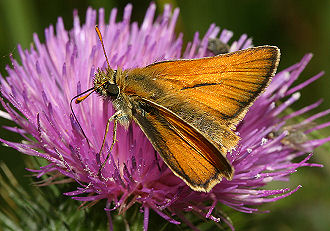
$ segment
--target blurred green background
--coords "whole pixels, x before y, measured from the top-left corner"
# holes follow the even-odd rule
[[[301,100],[293,105],[293,109],[298,109],[305,105],[311,104],[320,98],[324,98],[324,102],[317,111],[328,109],[330,105],[330,0],[324,0],[313,1],[307,0],[238,0],[234,1],[214,0],[176,0],[168,1],[156,0],[158,12],[162,11],[163,3],[170,3],[174,6],[180,7],[180,16],[176,31],[184,33],[184,42],[192,40],[195,31],[205,33],[211,23],[215,23],[222,28],[234,31],[234,40],[244,33],[252,37],[255,45],[277,45],[281,50],[281,59],[279,71],[297,62],[307,53],[311,52],[315,56],[300,77],[299,82],[304,81],[323,70],[327,73],[318,81],[308,86],[303,90]],[[291,181],[287,183],[273,183],[269,188],[295,187],[301,183],[304,187],[288,198],[260,207],[264,210],[269,210],[273,212],[266,214],[241,214],[237,212],[231,214],[235,227],[240,230],[327,230],[330,226],[330,168],[329,145],[318,149],[311,161],[324,164],[325,168],[303,168],[291,177]],[[123,9],[129,1],[91,0],[58,0],[54,1],[34,0],[0,0],[0,71],[2,75],[6,76],[5,66],[10,63],[9,54],[13,54],[18,59],[16,47],[18,43],[24,48],[28,48],[32,41],[32,35],[35,31],[44,42],[44,29],[51,24],[55,25],[59,16],[63,18],[66,29],[72,29],[72,11],[77,8],[82,22],[83,22],[88,5],[96,8],[104,7],[107,19],[112,8],[117,6],[119,15],[116,20],[121,19]],[[27,184],[29,180],[24,176],[29,174],[24,168],[24,156],[11,149],[4,147],[0,147],[0,157],[11,169],[23,184]],[[133,4],[133,11],[132,20],[142,22],[145,12],[150,3],[149,1],[135,0]],[[21,138],[10,134],[1,128],[0,133],[1,138],[17,141]],[[322,137],[330,136],[330,129],[322,129]],[[0,123],[13,126],[14,124],[0,118]],[[319,120],[319,122],[329,121],[329,117]]]

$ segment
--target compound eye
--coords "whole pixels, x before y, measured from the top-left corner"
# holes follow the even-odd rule
[[[110,84],[109,82],[107,89],[107,95],[113,98],[116,98],[118,96],[119,92],[119,87],[115,84]]]

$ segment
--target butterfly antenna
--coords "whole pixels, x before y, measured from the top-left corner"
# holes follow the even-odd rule
[[[86,140],[89,147],[90,149],[90,143],[79,122],[73,110],[72,104],[75,99],[75,103],[77,104],[81,102],[85,99],[92,93],[97,89],[91,88],[79,94],[72,98],[70,102],[70,106],[72,114],[80,129],[83,135]],[[85,95],[85,94],[89,92],[90,92],[89,94]],[[85,96],[82,96],[83,95]]]
[[[97,25],[96,24],[95,29],[98,35],[100,42],[101,42],[104,54],[104,56],[105,56],[108,67],[110,70],[110,66],[109,62],[105,49],[103,41],[102,35]]]
[[[80,129],[87,142],[87,143],[90,148],[90,143],[76,116],[73,110],[73,108],[72,104],[75,99],[75,103],[78,104],[83,101],[95,91],[100,88],[108,82],[105,82],[96,88],[93,87],[79,94],[72,98],[70,102],[70,106],[72,114]],[[105,49],[103,41],[102,35],[97,25],[96,24],[95,29],[98,35],[100,42],[101,42],[105,58],[109,69],[111,69],[110,66],[109,62]],[[86,94],[87,93],[89,94]]]

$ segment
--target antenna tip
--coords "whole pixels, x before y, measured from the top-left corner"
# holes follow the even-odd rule
[[[100,33],[100,31],[98,25],[95,25],[95,29],[98,34]]]
[[[79,98],[75,100],[75,103],[78,104],[83,101]]]

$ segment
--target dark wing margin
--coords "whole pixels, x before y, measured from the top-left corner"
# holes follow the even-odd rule
[[[222,154],[223,150],[219,150],[216,146],[193,127],[168,110],[147,100],[142,100],[142,104],[139,104],[139,108],[133,108],[133,118],[139,125],[152,144],[156,151],[160,154],[164,161],[176,175],[182,179],[194,190],[208,192],[224,177],[230,180],[233,175],[233,169],[228,160],[224,157],[226,153]]]

